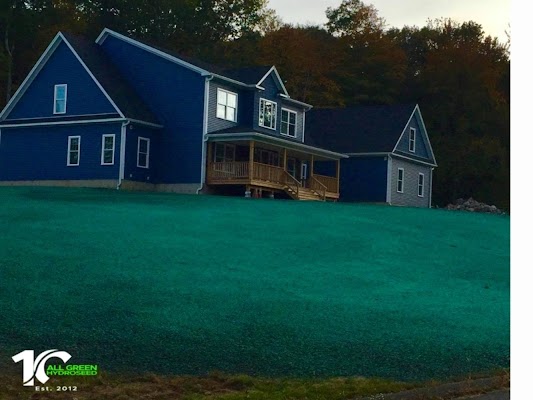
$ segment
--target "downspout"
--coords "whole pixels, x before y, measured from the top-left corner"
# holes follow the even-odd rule
[[[130,123],[130,121],[124,121],[121,127],[121,136],[120,153],[119,176],[117,187],[117,190],[120,190],[123,181],[125,176],[125,164],[126,142],[126,133],[127,127]]]
[[[205,83],[204,104],[203,132],[202,147],[201,175],[201,184],[196,193],[199,194],[204,188],[205,183],[206,179],[206,172],[207,154],[207,138],[209,115],[208,117],[209,107],[210,82],[215,76],[211,75],[206,77]]]

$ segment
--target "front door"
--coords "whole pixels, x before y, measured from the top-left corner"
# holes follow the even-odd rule
[[[308,165],[306,162],[302,162],[301,165],[300,173],[301,181],[304,187],[307,187],[308,169]]]

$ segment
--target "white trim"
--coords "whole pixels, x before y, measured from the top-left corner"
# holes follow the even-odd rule
[[[106,39],[110,35],[127,43],[142,49],[146,51],[156,55],[181,66],[203,75],[210,75],[209,71],[203,69],[195,66],[176,57],[170,55],[164,52],[144,44],[133,39],[118,33],[107,28],[105,28],[98,37],[95,42],[101,46]]]
[[[280,84],[284,94],[288,97],[290,98],[290,97],[284,84],[275,66],[272,66],[271,68],[263,77],[257,84],[257,86],[261,86],[261,85],[272,72],[274,72]]]
[[[283,101],[295,103],[297,105],[301,106],[305,109],[312,110],[310,109],[314,108],[313,106],[307,103],[297,100],[291,98],[287,96],[288,97],[286,97],[281,94],[278,96],[282,97]]]
[[[409,143],[408,144],[408,148],[409,152],[416,153],[416,135],[417,131],[416,128],[410,127],[409,131],[409,135],[408,139]],[[411,151],[411,141],[413,144],[413,148]],[[413,134],[413,140],[411,140],[411,134]]]
[[[259,111],[258,122],[258,126],[263,128],[272,130],[276,131],[277,127],[277,109],[278,105],[277,102],[264,98],[260,97]],[[273,113],[274,117],[274,127],[269,127],[261,124],[261,103],[264,101],[273,104],[275,107],[275,112]]]
[[[404,134],[409,126],[409,124],[413,117],[416,111],[416,105],[406,123],[405,127],[404,128],[401,132],[397,142],[396,143],[392,151],[392,152],[396,151],[399,144]]]
[[[135,119],[132,119],[128,118],[127,120],[133,123],[146,126],[161,129],[165,127],[162,125],[144,121]]]
[[[215,111],[215,117],[223,120],[237,123],[238,119],[237,120],[238,106],[238,93],[232,92],[228,90],[218,87],[217,90],[217,107]],[[223,104],[219,103],[219,100],[220,92],[222,92],[226,93],[226,96],[231,95],[235,96],[235,109],[234,118],[233,120],[228,118],[227,117],[227,108],[233,108],[225,104]],[[222,106],[226,107],[225,112],[225,117],[223,118],[218,116],[218,106],[220,105],[224,105]]]
[[[280,134],[288,137],[295,138],[297,137],[298,119],[298,112],[296,111],[291,110],[287,108],[281,107],[281,111],[280,130]],[[283,111],[287,111],[289,114],[291,113],[295,115],[294,133],[294,137],[288,133],[284,133],[282,132],[283,120]],[[290,116],[288,122],[287,120],[288,128],[290,128]]]
[[[104,166],[110,166],[114,165],[115,161],[115,147],[116,139],[115,134],[106,134],[102,135],[102,139],[101,160],[101,165]],[[105,139],[110,137],[113,139],[113,144],[112,149],[105,149]],[[112,161],[109,163],[105,163],[105,151],[112,151]]]
[[[106,123],[123,122],[128,120],[122,118],[111,118],[107,119],[101,119],[89,120],[79,121],[81,120],[73,121],[47,122],[38,123],[18,124],[9,124],[1,125],[2,128],[12,128],[25,127],[46,126],[69,125],[85,124],[92,123]]]
[[[408,160],[412,162],[421,164],[433,167],[435,167],[438,165],[427,162],[425,162],[420,160],[414,159],[410,157],[402,155],[395,153],[391,153],[392,156]]]
[[[419,173],[418,175],[417,188],[417,193],[418,197],[422,198],[426,196],[424,196],[425,184],[425,176],[423,173]],[[420,177],[422,177],[422,185],[420,185]],[[420,187],[422,187],[422,194],[420,194]]]
[[[80,165],[81,151],[81,136],[77,135],[75,136],[68,136],[67,155],[67,166],[78,166]],[[76,139],[77,138],[78,140],[78,147],[77,151],[78,155],[77,162],[76,164],[70,162],[70,154],[74,152],[75,152],[75,150],[71,150],[71,143],[72,139]]]
[[[391,205],[392,197],[392,157],[389,155],[387,155],[387,183],[386,202]]]
[[[38,117],[22,118],[10,119],[9,122],[12,123],[15,121],[28,121],[35,120],[50,119],[61,120],[67,118],[83,117],[102,116],[113,116],[117,114],[114,112],[112,113],[108,113],[86,114],[82,114],[70,115],[66,116],[64,115],[60,115],[56,116],[54,115],[47,117],[41,117],[43,116]]]
[[[399,144],[404,133],[409,125],[410,122],[417,111],[421,122],[423,132],[426,138],[426,141],[428,145],[431,156],[431,158],[434,163],[425,163],[420,161],[418,162],[437,167],[436,161],[429,137],[427,131],[418,103],[416,105],[403,130],[397,142],[392,151],[393,154],[396,151]]]
[[[121,127],[121,137],[120,150],[119,173],[119,180],[117,185],[117,189],[120,189],[122,183],[125,177],[125,169],[126,147],[126,140],[127,134],[126,136],[127,126],[131,123],[129,122],[124,122]]]
[[[397,171],[398,171],[397,175],[396,184],[396,188],[398,193],[404,193],[405,185],[405,172],[404,168],[398,168]],[[401,181],[401,190],[398,189],[398,185]],[[402,178],[400,181],[400,171],[402,171]]]
[[[68,84],[58,84],[54,85],[54,95],[53,110],[53,114],[55,115],[59,115],[66,114],[67,112]],[[61,88],[59,87],[64,87],[65,94],[64,103],[64,111],[57,111],[56,105],[57,99],[58,101],[57,96],[58,88]]]
[[[137,159],[137,166],[138,168],[149,169],[150,149],[150,138],[143,137],[139,136],[138,139]],[[147,143],[146,161],[146,165],[144,166],[140,165],[139,163],[140,149],[140,145],[141,141],[146,141]]]
[[[392,153],[384,152],[367,152],[363,153],[343,153],[350,157],[357,157],[376,156],[387,156],[391,154]]]
[[[432,159],[436,165],[437,163],[432,147],[423,118],[418,104],[417,104],[415,108],[417,111],[418,109],[418,114],[420,119],[423,131],[427,141]]]
[[[34,79],[37,74],[42,68],[46,62],[57,48],[59,44],[59,39],[63,36],[58,33],[51,42],[33,67],[28,74],[24,80],[10,100],[6,105],[0,114],[0,121],[4,120],[5,118],[17,103],[20,97],[24,94],[28,87]]]
[[[236,140],[257,139],[258,141],[273,142],[284,147],[307,152],[311,154],[326,158],[337,159],[350,158],[343,154],[311,146],[294,141],[289,141],[285,139],[271,135],[255,132],[241,132],[239,133],[215,134],[212,135],[208,134],[207,139],[217,139],[213,141],[229,141]]]
[[[301,163],[301,167],[300,180],[302,181],[307,179],[308,177],[308,166],[307,162],[303,162]]]
[[[102,92],[115,109],[119,115],[123,118],[125,118],[125,116],[115,103],[90,70],[68,41],[61,32],[59,34],[74,55]]]

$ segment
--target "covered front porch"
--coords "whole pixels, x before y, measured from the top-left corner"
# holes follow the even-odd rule
[[[250,138],[242,137],[215,135],[209,136],[207,144],[207,169],[206,180],[208,185],[212,187],[227,185],[242,186],[246,195],[254,197],[274,197],[282,193],[296,200],[331,200],[336,201],[339,197],[340,159],[342,155],[317,148],[264,135],[257,134]],[[336,163],[336,174],[332,176],[322,175],[315,172],[315,162],[327,161]]]

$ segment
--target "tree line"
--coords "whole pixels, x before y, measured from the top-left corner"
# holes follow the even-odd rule
[[[104,26],[156,45],[213,63],[233,67],[260,65],[276,65],[293,97],[320,107],[346,107],[360,105],[416,102],[420,105],[439,165],[434,176],[434,202],[441,207],[460,197],[471,197],[510,209],[510,69],[509,40],[505,43],[485,34],[481,25],[472,21],[459,23],[449,19],[429,20],[424,27],[388,27],[376,8],[359,0],[343,0],[339,6],[325,9],[328,22],[323,26],[285,24],[268,5],[268,0],[2,0],[0,7],[0,32],[2,43],[0,54],[0,78],[0,107],[9,99],[58,30],[95,38]]]

